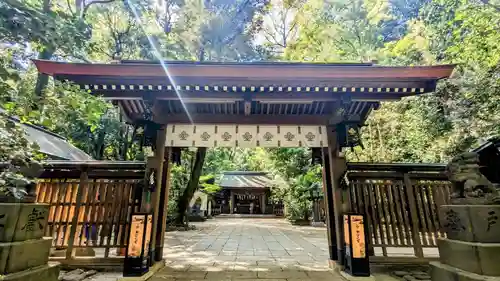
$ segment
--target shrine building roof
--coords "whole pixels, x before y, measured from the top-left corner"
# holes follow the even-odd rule
[[[106,64],[70,63],[40,60],[33,60],[39,72],[50,75],[59,80],[74,82],[90,92],[112,101],[120,107],[128,121],[135,122],[144,118],[144,114],[151,109],[157,123],[176,123],[299,124],[324,125],[340,106],[344,107],[346,114],[363,121],[371,110],[377,108],[380,101],[398,100],[404,97],[428,93],[434,91],[438,80],[449,77],[453,71],[454,65],[399,67],[380,66],[369,63],[340,63],[336,64],[268,62],[232,63],[167,61],[163,62],[145,61],[124,61]]]
[[[222,188],[227,189],[260,189],[267,188],[271,186],[271,179],[268,177],[267,172],[240,171],[231,171],[229,172],[224,172],[222,176],[219,184]]]

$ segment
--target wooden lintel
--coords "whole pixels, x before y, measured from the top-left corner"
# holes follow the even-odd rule
[[[174,91],[156,91],[124,90],[108,91],[98,90],[94,93],[101,96],[107,100],[141,100],[147,97],[153,98],[157,100],[182,100],[187,103],[194,102],[217,102],[224,103],[228,101],[243,100],[252,100],[265,103],[267,101],[283,101],[284,104],[288,101],[300,102],[327,101],[336,101],[347,96],[352,101],[383,101],[398,100],[403,97],[412,95],[412,93],[391,93],[347,92],[326,92],[322,91],[318,92],[301,93],[297,92],[260,92],[252,93],[230,92],[180,92],[179,94]]]
[[[159,115],[156,121],[162,124],[188,124],[192,123],[197,124],[262,124],[303,125],[326,125],[329,116],[323,115],[266,115],[262,114],[254,115],[242,115],[208,114],[195,114],[191,115],[191,120],[186,114],[180,114],[176,115]]]

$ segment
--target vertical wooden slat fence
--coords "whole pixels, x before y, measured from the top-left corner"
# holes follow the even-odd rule
[[[83,162],[50,161],[43,165],[45,169],[38,181],[36,202],[50,204],[48,223],[46,235],[53,237],[53,248],[64,252],[63,259],[70,260],[78,259],[82,253],[91,254],[93,257],[85,257],[87,264],[91,264],[93,260],[101,262],[107,259],[122,258],[128,239],[128,230],[130,214],[135,211],[139,211],[141,191],[140,190],[144,180],[145,166],[144,162],[105,162],[101,161]]]
[[[367,219],[370,247],[374,249],[375,255],[374,260],[387,261],[408,259],[423,260],[437,257],[437,238],[445,236],[439,227],[438,210],[439,206],[448,203],[451,185],[444,172],[445,165],[428,164],[371,164],[349,163],[345,186],[348,190],[350,211],[365,214]]]

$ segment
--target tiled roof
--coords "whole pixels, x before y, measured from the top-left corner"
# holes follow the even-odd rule
[[[224,172],[219,185],[224,188],[263,188],[270,187],[271,183],[269,182],[271,181],[266,172],[240,171],[232,171],[230,172]]]

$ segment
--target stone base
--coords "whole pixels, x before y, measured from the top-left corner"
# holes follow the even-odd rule
[[[31,203],[0,203],[0,222],[3,226],[0,231],[0,242],[8,242],[23,241],[31,239],[38,239],[42,237],[47,224],[47,220],[49,212],[49,204]]]
[[[43,265],[47,263],[52,243],[52,237],[42,237],[44,238],[33,240],[28,240],[20,242],[0,243],[0,273],[6,274],[26,270],[26,269]]]
[[[342,270],[340,270],[340,275],[345,279],[351,281],[374,281],[376,280],[374,276],[372,275],[371,275],[367,277],[361,277],[353,276],[349,274]]]
[[[472,242],[495,243],[500,243],[500,205],[442,205],[439,209],[439,216],[440,224],[445,231],[449,239]]]
[[[53,264],[45,265],[26,270],[19,272],[6,275],[0,275],[0,280],[11,281],[57,281],[59,276],[59,270],[60,272],[59,264],[55,263]]]
[[[438,243],[440,257],[440,261],[445,264],[461,269],[465,271],[482,275],[495,276],[500,276],[500,243],[485,243],[469,242],[447,239],[439,238]]]
[[[431,276],[433,281],[500,281],[500,277],[496,277],[481,275],[473,273],[468,272],[455,267],[450,266],[439,262],[430,262],[431,272]]]
[[[311,222],[311,226],[316,227],[323,227],[326,225],[322,222]]]

